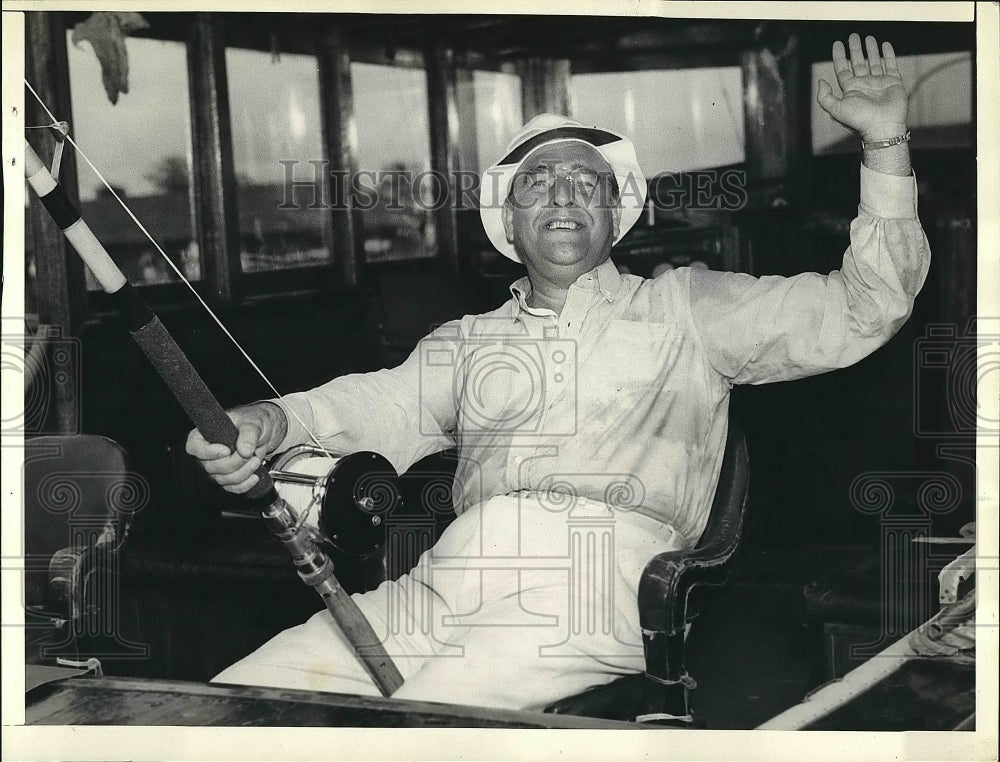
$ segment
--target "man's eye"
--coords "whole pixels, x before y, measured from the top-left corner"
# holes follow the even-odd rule
[[[598,176],[596,174],[588,172],[580,172],[576,174],[574,179],[577,185],[588,190],[593,190],[597,188],[599,180]]]

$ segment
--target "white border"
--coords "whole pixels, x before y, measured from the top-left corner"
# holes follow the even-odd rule
[[[510,759],[683,759],[800,760],[808,757],[835,760],[996,759],[997,747],[997,449],[980,449],[979,514],[980,557],[992,560],[978,572],[979,612],[977,732],[973,733],[790,733],[767,731],[713,732],[671,731],[542,731],[335,729],[188,728],[18,727],[8,699],[23,701],[23,675],[19,661],[3,673],[3,758],[64,760],[197,759]],[[633,15],[818,20],[862,18],[866,21],[972,20],[973,3],[730,3],[699,3],[623,2],[527,3],[457,0],[412,5],[394,0],[342,3],[297,0],[295,11],[411,13],[415,12]],[[998,157],[998,113],[1000,73],[999,16],[996,3],[977,4],[979,259],[979,315],[1000,313],[998,254],[1000,239],[1000,161]],[[24,185],[18,172],[9,172],[11,159],[19,157],[23,124],[10,117],[10,105],[22,103],[23,35],[17,14],[4,13],[3,150],[5,197],[4,251],[17,253],[22,242]],[[4,316],[23,313],[23,258],[4,256]],[[224,3],[161,2],[155,3],[102,2],[104,10],[226,10]],[[87,9],[96,5],[91,2],[5,2],[4,10]],[[3,555],[19,539],[19,511],[3,510]],[[4,497],[13,498],[12,484],[20,482],[20,466],[3,457]],[[242,11],[272,11],[274,2],[242,0],[229,6]],[[11,666],[10,652],[19,653],[18,643],[4,637],[4,666]],[[4,398],[22,395],[20,376],[13,388],[4,387]],[[984,403],[995,407],[986,414],[995,419],[1000,390]],[[9,597],[4,596],[5,622]]]

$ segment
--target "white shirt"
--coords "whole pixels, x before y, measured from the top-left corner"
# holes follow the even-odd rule
[[[619,273],[610,259],[571,285],[562,314],[526,307],[530,285],[525,277],[511,286],[512,298],[495,311],[448,322],[423,339],[410,357],[397,368],[336,378],[318,388],[276,400],[289,417],[289,432],[279,450],[307,440],[298,416],[326,447],[340,454],[369,449],[385,455],[401,473],[424,455],[458,445],[459,457],[453,501],[458,512],[497,495],[527,490],[598,499],[620,510],[636,510],[671,525],[692,546],[705,527],[719,474],[728,421],[728,397],[733,384],[791,380],[854,364],[885,343],[906,320],[929,267],[929,247],[916,215],[916,178],[884,175],[861,166],[861,202],[841,269],[827,274],[805,273],[788,278],[680,268],[653,280]]]

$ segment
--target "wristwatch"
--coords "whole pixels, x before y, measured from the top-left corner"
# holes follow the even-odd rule
[[[876,141],[866,142],[862,139],[862,150],[868,150],[879,149],[894,146],[909,141],[911,136],[910,130],[907,131],[901,135],[881,141]]]

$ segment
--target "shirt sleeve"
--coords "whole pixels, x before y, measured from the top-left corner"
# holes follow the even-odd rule
[[[930,259],[928,242],[916,215],[916,177],[899,177],[877,173],[862,165],[859,212],[850,229],[850,242],[840,270],[828,274],[806,273],[791,277],[768,276],[757,278],[744,274],[692,270],[690,276],[691,318],[710,364],[731,383],[766,383],[803,377],[854,364],[888,341],[910,316],[915,298],[926,277]]]
[[[368,373],[341,376],[309,391],[290,394],[272,401],[283,409],[288,420],[288,432],[277,452],[311,441],[311,432],[325,448],[339,456],[365,450],[382,453],[401,474],[422,457],[453,446],[457,412],[457,399],[454,382],[455,364],[446,359],[459,357],[461,334],[459,320],[442,326],[423,339],[411,355],[399,367]]]

